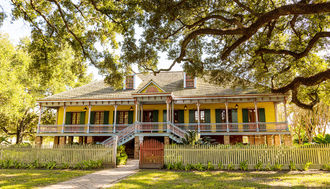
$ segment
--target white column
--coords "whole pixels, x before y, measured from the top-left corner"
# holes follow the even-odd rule
[[[255,98],[254,102],[255,110],[255,115],[257,128],[257,132],[259,132],[259,126],[258,115],[257,102]]]
[[[229,132],[229,124],[228,111],[228,103],[226,100],[225,104],[226,112],[226,122],[227,132]]]
[[[140,106],[141,110],[140,121],[143,122],[143,104],[141,102]]]
[[[62,129],[62,133],[64,133],[64,129],[66,116],[66,105],[64,102],[64,107],[63,116]]]
[[[139,102],[135,101],[135,121],[138,122],[138,103]]]
[[[197,106],[198,120],[198,133],[200,133],[200,106],[199,102],[195,105]]]
[[[167,113],[166,117],[167,123],[170,122],[170,105],[171,101],[170,98],[167,98],[166,102],[166,106],[167,110],[166,108]],[[167,132],[169,132],[169,124],[165,124],[167,125]]]
[[[171,120],[174,125],[174,101],[173,99],[171,104],[172,106],[171,111],[172,109],[172,116]]]
[[[113,133],[116,133],[116,129],[117,115],[117,105],[114,105],[114,116],[113,121],[114,119],[113,128]]]
[[[89,106],[88,110],[89,108],[88,117],[87,129],[87,133],[91,132],[90,131],[90,124],[91,110],[91,105],[89,102]]]
[[[284,108],[285,118],[285,122],[287,122],[287,112],[286,101],[286,97],[283,103],[284,103]]]
[[[41,118],[43,112],[43,108],[41,104],[40,105],[40,109],[38,123],[37,133],[40,133],[40,130]]]

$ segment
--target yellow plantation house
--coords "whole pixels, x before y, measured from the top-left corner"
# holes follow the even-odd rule
[[[129,155],[139,158],[139,145],[144,139],[152,138],[164,143],[181,143],[181,139],[188,130],[195,130],[203,137],[207,136],[213,139],[216,143],[223,144],[250,143],[248,144],[291,145],[291,137],[288,128],[287,121],[279,122],[277,117],[277,104],[286,102],[286,96],[278,94],[260,93],[255,89],[225,88],[209,83],[200,78],[192,78],[184,72],[162,72],[156,75],[150,74],[136,74],[127,76],[123,84],[123,89],[117,90],[101,81],[93,82],[84,86],[51,96],[38,101],[42,108],[53,108],[57,110],[57,120],[56,125],[45,125],[39,122],[37,132],[36,144],[40,145],[44,136],[54,136],[54,144],[59,145],[73,142],[74,137],[77,137],[79,143],[100,143],[108,146],[115,142],[119,145],[125,145]]]

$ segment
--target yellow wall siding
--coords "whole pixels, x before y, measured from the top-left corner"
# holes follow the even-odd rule
[[[265,108],[265,114],[266,122],[275,122],[275,111],[273,102],[258,102],[258,108]],[[216,103],[214,104],[200,104],[200,110],[206,109],[210,109],[211,115],[211,123],[216,123],[215,114],[215,109],[225,109],[225,104]],[[158,122],[164,122],[163,115],[163,111],[166,111],[166,103],[161,105],[143,105],[143,111],[150,110],[159,110],[158,118]],[[113,123],[113,116],[114,106],[92,106],[91,111],[109,111],[109,123]],[[238,122],[242,124],[242,109],[247,108],[254,109],[254,103],[237,103],[239,105],[238,112]],[[197,110],[196,104],[187,104],[187,109],[184,113],[184,123],[189,123],[189,109]],[[84,108],[89,106],[68,106],[66,109],[67,112],[78,112],[83,111]],[[63,124],[63,112],[64,108],[60,107],[58,111],[58,123],[59,125]],[[117,111],[128,111],[131,106],[126,105],[118,105]],[[184,104],[175,104],[174,106],[175,110],[184,110]],[[228,106],[229,109],[234,109],[236,104],[236,103],[229,103]],[[85,123],[89,122],[88,121],[88,109],[86,112]],[[134,108],[133,121],[136,121],[135,114],[135,106],[132,106]],[[271,125],[267,127],[272,127]]]

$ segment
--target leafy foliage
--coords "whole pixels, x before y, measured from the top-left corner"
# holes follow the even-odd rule
[[[127,162],[128,157],[125,150],[125,146],[123,145],[119,146],[118,145],[117,152],[116,161],[117,165],[125,165]]]

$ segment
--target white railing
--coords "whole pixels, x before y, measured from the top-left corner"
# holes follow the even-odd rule
[[[38,128],[39,130],[36,132],[41,133],[58,133],[62,132],[62,125],[39,125]]]
[[[184,138],[187,133],[185,130],[183,130],[180,128],[169,122],[168,125],[168,132],[169,132],[181,138]]]
[[[125,126],[127,127],[120,129],[122,130],[119,130],[116,136],[118,137],[118,139],[117,143],[119,143],[123,142],[123,140],[127,139],[125,138],[131,135],[134,135],[135,131],[136,124],[130,124],[132,125]],[[102,142],[102,144],[106,145],[107,146],[111,146],[115,142],[115,138],[113,137],[109,137],[108,139]]]
[[[136,125],[137,125],[136,130],[136,132],[141,133],[145,133],[162,132],[166,132],[167,130],[167,122],[137,122]]]
[[[89,133],[112,133],[114,132],[113,125],[109,124],[91,124],[89,127]]]
[[[198,126],[198,123],[182,123],[176,124],[178,123],[174,124],[181,129],[186,131],[189,130],[193,130],[203,132],[271,132],[288,131],[288,127],[287,122],[261,122],[255,123],[256,122],[252,123],[201,123]]]
[[[87,131],[87,127],[89,126],[85,125],[65,125],[63,128],[63,132],[66,133],[86,133]]]

